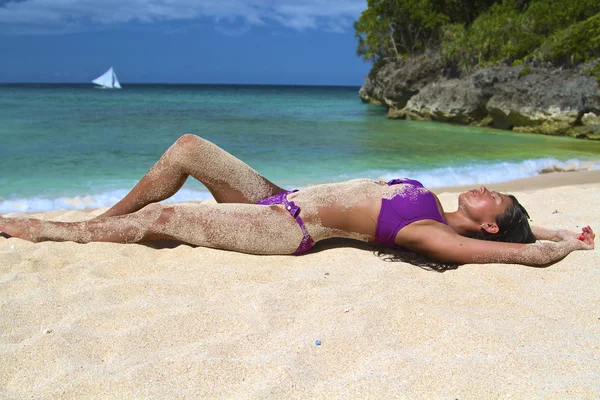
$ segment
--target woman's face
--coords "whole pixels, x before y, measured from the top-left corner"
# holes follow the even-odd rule
[[[459,195],[459,208],[465,211],[470,218],[478,224],[485,223],[495,223],[497,216],[503,214],[508,207],[512,206],[513,201],[508,195],[489,190],[483,186],[478,190],[474,189],[466,192]]]

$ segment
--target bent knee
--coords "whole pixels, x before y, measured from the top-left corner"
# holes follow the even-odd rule
[[[196,135],[191,133],[187,133],[182,135],[177,139],[176,143],[185,143],[189,141],[193,141],[197,138],[199,138],[200,137]]]
[[[196,148],[201,145],[209,142],[201,137],[194,134],[186,133],[178,138],[175,143],[176,147],[187,148]]]
[[[175,161],[181,162],[196,161],[203,153],[207,151],[209,147],[212,143],[211,142],[196,135],[187,133],[177,139],[172,148],[176,153]]]

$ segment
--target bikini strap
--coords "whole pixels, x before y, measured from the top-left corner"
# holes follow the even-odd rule
[[[302,231],[303,235],[301,242],[294,254],[299,255],[305,253],[313,247],[315,243],[314,239],[311,237],[300,215],[301,208],[296,205],[293,201],[287,201],[287,195],[283,197],[283,202],[284,206],[293,218],[294,217]]]

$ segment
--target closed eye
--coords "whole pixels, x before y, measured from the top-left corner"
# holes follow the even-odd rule
[[[492,192],[492,199],[495,200],[498,198],[497,194],[496,192]]]

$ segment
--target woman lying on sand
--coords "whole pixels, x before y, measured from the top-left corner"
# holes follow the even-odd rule
[[[0,230],[11,236],[33,241],[73,241],[83,243],[94,241],[125,243],[155,240],[176,240],[196,245],[256,254],[304,254],[317,242],[332,237],[350,238],[403,248],[443,262],[458,263],[516,263],[537,266],[545,265],[563,258],[573,250],[593,250],[595,235],[590,227],[583,228],[581,234],[564,230],[551,230],[529,226],[527,213],[514,196],[493,192],[484,187],[459,194],[457,211],[445,212],[436,196],[415,180],[398,179],[387,182],[359,179],[341,183],[317,185],[298,191],[287,191],[269,181],[244,163],[207,140],[187,133],[176,141],[125,198],[97,218],[83,222],[54,222],[23,218],[0,218]],[[179,205],[162,205],[156,203],[174,195],[190,175],[202,182],[219,204]],[[551,241],[537,243],[535,237]]]

